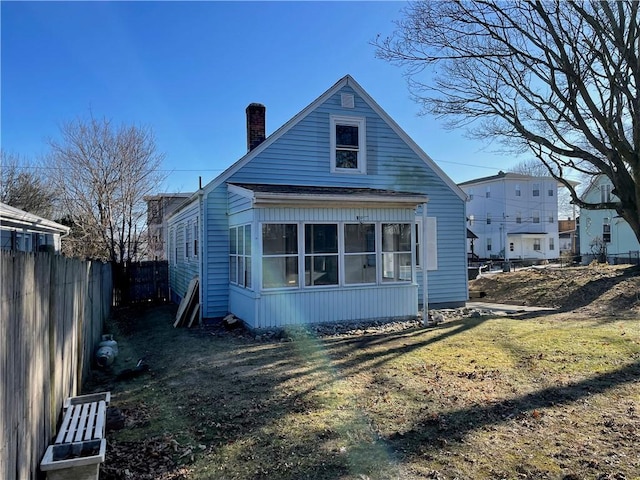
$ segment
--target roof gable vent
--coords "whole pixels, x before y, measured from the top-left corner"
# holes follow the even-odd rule
[[[352,109],[355,105],[354,100],[354,95],[352,94],[342,93],[341,96],[341,106],[344,108],[348,108]]]

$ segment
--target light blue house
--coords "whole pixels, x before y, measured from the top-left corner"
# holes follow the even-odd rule
[[[265,106],[252,103],[247,109],[247,133],[248,153],[202,189],[195,193],[168,219],[168,253],[171,291],[176,301],[184,296],[192,277],[200,277],[200,316],[208,320],[232,313],[254,328],[267,328],[285,325],[369,319],[394,319],[416,317],[420,307],[462,307],[467,299],[465,195],[348,74],[271,135],[265,136]]]
[[[593,260],[597,251],[599,242],[605,242],[607,261],[611,263],[638,263],[640,259],[640,244],[628,223],[618,215],[615,210],[592,210],[581,208],[580,215],[580,251],[582,258],[582,263],[587,264]],[[582,198],[585,202],[594,203],[614,202],[619,199],[612,193],[613,187],[611,180],[604,175],[598,175],[591,183],[583,193]]]

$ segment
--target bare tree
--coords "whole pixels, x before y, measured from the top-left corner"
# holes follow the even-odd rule
[[[404,11],[405,16],[392,36],[376,42],[378,56],[405,67],[411,90],[426,112],[447,118],[449,128],[465,126],[478,138],[498,138],[509,148],[521,152],[528,150],[548,168],[549,173],[566,186],[575,205],[591,209],[613,209],[626,220],[640,241],[640,101],[637,96],[640,77],[640,2],[537,1],[499,2],[479,0],[452,2],[412,2]],[[589,176],[604,175],[610,179],[619,200],[600,204],[584,203],[565,175],[577,172]]]
[[[54,191],[50,183],[37,165],[32,165],[17,154],[1,151],[0,181],[0,201],[14,207],[49,219],[54,213]]]
[[[523,160],[508,169],[509,172],[532,176],[536,176],[540,177],[545,176],[549,176],[549,172],[546,166],[540,162],[534,159],[529,160]]]
[[[528,160],[523,160],[508,169],[511,172],[526,175],[540,177],[549,177],[549,170],[544,164],[532,158]],[[558,190],[557,203],[558,201],[558,218],[575,218],[575,210],[574,206],[571,202],[570,192],[565,188],[563,184],[560,184],[560,188]]]
[[[123,125],[116,128],[106,119],[98,120],[92,116],[87,120],[80,119],[64,124],[61,128],[61,141],[50,140],[51,151],[49,157],[53,182],[61,193],[60,200],[64,213],[63,223],[72,226],[72,234],[67,242],[68,254],[111,261],[122,264],[139,259],[143,255],[146,207],[143,197],[156,191],[163,179],[159,169],[164,155],[157,152],[154,135],[149,128]]]

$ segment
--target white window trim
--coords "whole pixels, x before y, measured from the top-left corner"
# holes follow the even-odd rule
[[[364,117],[359,117],[332,115],[330,117],[330,169],[331,173],[360,174],[366,174],[367,170],[366,146],[366,122]],[[358,168],[336,168],[336,125],[358,126]]]
[[[300,223],[298,229],[303,233],[299,237],[299,252],[302,252],[299,261],[299,289],[310,289],[314,290],[321,289],[329,289],[341,286],[341,274],[344,273],[340,263],[343,253],[341,243],[343,239],[340,229],[340,223],[329,221],[305,221]],[[306,285],[306,258],[317,256],[336,256],[338,259],[338,283],[326,285]],[[337,231],[337,251],[334,253],[307,253],[305,248],[306,244],[306,225],[336,225]]]
[[[542,251],[542,243],[540,238],[534,238],[533,241],[533,251]],[[536,243],[538,247],[536,250]]]
[[[236,281],[232,281],[231,277],[230,266],[229,269],[229,281],[230,285],[247,290],[255,291],[254,286],[253,251],[253,233],[251,235],[249,242],[251,254],[247,255],[247,247],[244,243],[245,237],[245,230],[248,226],[253,231],[253,226],[251,222],[234,225],[229,225],[228,230],[230,233],[232,229],[235,229],[236,237],[236,253],[232,254],[229,248],[229,259],[232,257],[238,258],[242,257],[244,260],[243,264],[246,271],[246,265],[249,265],[251,275],[248,277],[250,285],[247,285],[246,280],[241,283],[237,281],[239,274],[236,266]],[[241,228],[242,230],[243,253],[239,254],[239,245],[240,237],[239,232]],[[229,243],[231,238],[229,233]]]
[[[193,226],[193,235],[192,242],[193,254],[194,258],[198,258],[198,251],[200,243],[199,240],[199,218],[197,215],[195,218],[195,222]]]
[[[185,256],[185,260],[187,260],[188,261],[191,257],[190,253],[191,241],[191,223],[192,222],[188,221],[185,224],[184,234]]]
[[[339,253],[340,257],[339,261],[342,268],[339,268],[340,272],[339,285],[345,287],[369,286],[376,285],[382,285],[382,274],[380,266],[381,259],[381,223],[376,221],[365,221],[359,223],[374,226],[374,252],[355,252],[347,253],[345,249],[345,243],[346,239],[345,232],[346,225],[356,225],[360,222],[353,222],[347,221],[345,222],[339,222]],[[345,259],[350,256],[357,255],[369,255],[374,254],[376,258],[376,280],[373,282],[347,283],[346,278],[345,263]]]
[[[283,291],[302,290],[303,284],[303,277],[300,275],[304,273],[304,266],[300,266],[301,251],[304,247],[303,239],[301,233],[301,228],[304,228],[304,223],[298,222],[273,220],[258,222],[258,240],[259,250],[258,254],[259,270],[259,283],[256,287],[256,291],[268,292],[277,291]],[[296,286],[265,287],[263,283],[264,281],[264,271],[263,273],[264,258],[283,258],[296,256],[298,260],[298,281]],[[263,241],[263,232],[264,226],[269,224],[286,225],[295,225],[297,230],[296,232],[297,238],[297,254],[271,254],[265,255]]]
[[[540,195],[540,183],[533,183],[532,186],[532,196],[535,197],[539,197]]]

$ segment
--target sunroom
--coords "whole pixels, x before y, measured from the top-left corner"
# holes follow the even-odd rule
[[[418,239],[422,222],[416,222],[416,211],[426,211],[427,196],[381,189],[248,184],[228,184],[229,235],[229,311],[254,328],[269,328],[284,325],[360,320],[411,318],[418,314],[418,288],[416,264],[422,255]]]

